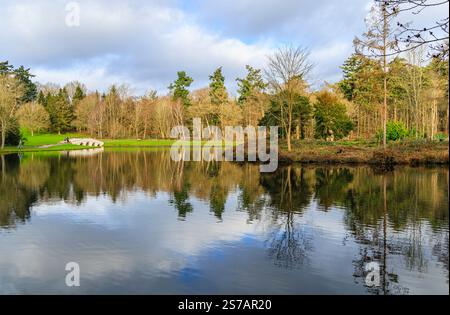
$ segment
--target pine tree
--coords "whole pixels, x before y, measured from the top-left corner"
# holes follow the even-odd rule
[[[346,98],[350,101],[354,100],[357,79],[356,77],[361,68],[362,64],[362,56],[357,54],[353,54],[348,58],[340,68],[342,69],[344,79],[339,82],[338,85],[340,89]]]
[[[181,100],[182,103],[185,108],[189,107],[191,105],[189,97],[189,92],[188,88],[189,88],[193,81],[193,79],[187,75],[185,71],[181,71],[177,73],[178,78],[171,84],[170,84],[169,88],[171,91],[174,100]]]
[[[78,85],[76,86],[75,92],[73,96],[72,102],[74,106],[80,101],[86,97],[86,96],[82,88]]]
[[[27,69],[22,66],[20,66],[20,67],[14,70],[14,73],[17,78],[21,83],[23,85],[24,91],[23,97],[21,99],[21,103],[25,103],[34,101],[36,98],[38,94],[36,84],[33,83],[31,79],[36,76],[30,73],[30,69],[29,68]]]
[[[221,113],[223,112],[223,108],[228,102],[228,94],[225,85],[225,79],[222,73],[222,67],[218,67],[213,74],[214,75],[209,76],[210,81],[209,88],[209,94],[211,103],[213,110],[210,116],[210,120],[212,124],[216,125],[221,123]]]
[[[38,103],[43,106],[46,107],[47,102],[47,98],[41,90],[38,94],[37,100],[37,104]]]
[[[217,68],[213,74],[213,75],[209,76],[210,82],[210,94],[211,102],[213,105],[220,106],[228,101],[228,94],[225,85],[225,79],[222,73],[222,67]]]
[[[5,62],[0,62],[0,75],[8,74],[12,72],[13,70],[13,66],[9,64],[9,61],[3,61]]]
[[[238,102],[241,105],[250,98],[256,96],[256,94],[260,93],[266,89],[267,85],[263,80],[260,69],[256,69],[246,64],[246,68],[248,72],[246,78],[243,79],[239,78],[235,80],[238,82],[238,91],[239,95]]]
[[[73,118],[74,120],[74,113],[73,108],[70,104],[69,99],[67,93],[64,89],[60,89],[58,94],[54,95],[48,94],[47,97],[46,104],[47,104],[46,108],[49,113],[52,131],[60,133],[71,129]]]

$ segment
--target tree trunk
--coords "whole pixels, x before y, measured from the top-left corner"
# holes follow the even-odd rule
[[[4,149],[6,140],[6,136],[7,124],[4,122],[2,122],[1,125],[1,149]]]
[[[386,150],[386,145],[387,121],[387,58],[386,54],[387,48],[387,38],[388,34],[387,15],[386,4],[384,4],[383,11],[383,60],[384,82],[384,93],[383,116],[383,149]]]

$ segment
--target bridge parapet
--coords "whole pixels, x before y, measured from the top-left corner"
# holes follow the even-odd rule
[[[96,139],[90,138],[71,138],[67,140],[67,144],[68,143],[76,145],[85,146],[98,147],[102,147],[104,146],[104,142],[101,141]]]

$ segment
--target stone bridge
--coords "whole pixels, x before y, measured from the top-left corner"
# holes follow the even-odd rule
[[[65,143],[68,143],[76,145],[85,146],[98,147],[102,147],[104,146],[104,142],[91,138],[68,138]]]

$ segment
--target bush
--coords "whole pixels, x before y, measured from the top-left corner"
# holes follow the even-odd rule
[[[442,141],[446,140],[447,136],[445,134],[441,133],[437,133],[435,136],[435,139],[440,142],[444,142]]]
[[[406,127],[403,122],[388,122],[386,126],[386,140],[389,141],[396,141],[401,140],[407,137],[408,135],[408,131]],[[377,138],[380,143],[383,139],[383,131],[381,130],[377,132]]]

